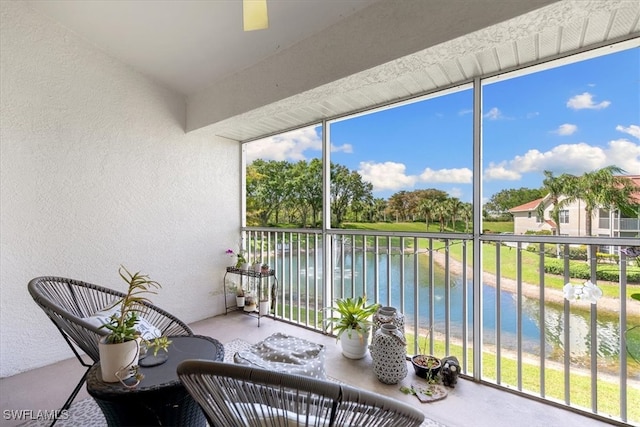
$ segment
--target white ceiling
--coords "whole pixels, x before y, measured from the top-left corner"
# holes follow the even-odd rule
[[[242,26],[242,0],[90,0],[27,0],[31,7],[48,16],[95,44],[106,52],[182,94],[191,94],[226,76],[247,68],[334,24],[338,21],[379,0],[268,0],[269,30],[244,32]]]
[[[270,25],[268,30],[243,33],[241,0],[143,0],[139,1],[93,0],[27,0],[30,5],[132,67],[180,93],[188,95],[187,131],[206,127],[218,135],[242,141],[376,106],[409,98],[469,81],[474,78],[514,69],[622,40],[629,40],[637,46],[640,35],[640,1],[625,0],[268,0]]]

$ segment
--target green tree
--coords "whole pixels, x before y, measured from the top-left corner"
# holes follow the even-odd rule
[[[487,212],[488,216],[497,217],[495,216],[512,218],[508,211],[512,208],[532,201],[544,197],[546,193],[545,189],[533,189],[522,187],[518,189],[504,189],[494,194],[484,206],[484,210]]]
[[[396,222],[400,222],[406,220],[409,213],[410,201],[410,196],[409,192],[403,190],[395,193],[390,197],[387,204],[388,212],[394,217]]]
[[[260,207],[253,211],[258,225],[265,226],[272,220],[279,223],[279,214],[292,191],[291,179],[292,165],[286,161],[266,161],[259,159],[253,162],[247,168],[246,180],[247,206],[253,208]]]
[[[594,211],[600,207],[612,209],[628,210],[632,204],[632,194],[637,190],[631,179],[615,174],[625,174],[624,170],[614,165],[612,165],[590,172],[586,173],[578,178],[576,184],[571,190],[569,195],[572,200],[579,199],[584,200],[584,208],[586,215],[585,225],[587,237],[592,235],[592,222]]]
[[[368,199],[372,200],[372,184],[363,181],[361,175],[355,171],[351,171],[345,166],[331,163],[331,203],[332,221],[336,226],[340,226],[344,220],[348,211],[354,202],[360,202]]]
[[[387,201],[381,198],[376,198],[373,202],[373,208],[374,214],[371,220],[375,222],[378,221],[386,221],[386,217]]]
[[[452,228],[455,232],[456,228],[456,223],[459,214],[463,207],[463,203],[457,198],[452,197],[447,200],[448,209],[452,223]]]
[[[300,222],[303,227],[309,225],[313,227],[317,224],[322,208],[322,163],[320,159],[312,159],[310,162],[302,161],[297,162],[293,167],[292,172],[292,194],[293,196],[290,201],[293,209],[298,209],[301,213],[301,217]],[[309,222],[308,213],[311,217]]]
[[[420,205],[420,209],[423,214],[425,219],[426,231],[428,231],[429,225],[430,220],[433,219],[435,209],[435,205],[439,202],[434,199],[423,199]]]
[[[560,235],[561,231],[560,229],[561,225],[559,219],[560,212],[564,206],[573,200],[571,194],[575,194],[577,183],[577,178],[569,174],[563,174],[556,177],[551,171],[545,170],[543,173],[545,177],[543,181],[543,188],[547,195],[543,201],[537,206],[537,214],[540,218],[544,218],[545,203],[548,202],[552,207],[550,213],[550,217],[556,225],[555,234]],[[563,195],[569,195],[569,198],[562,198]]]
[[[437,201],[434,205],[434,216],[438,219],[439,225],[439,232],[445,232],[446,219],[450,216],[450,211],[449,206],[446,200],[444,201]]]
[[[473,216],[473,205],[470,203],[464,203],[460,211],[460,216],[461,216],[465,223],[465,227],[464,232],[467,233],[469,232],[469,226]]]

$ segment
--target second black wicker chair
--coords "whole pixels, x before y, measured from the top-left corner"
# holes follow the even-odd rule
[[[99,360],[98,340],[109,332],[105,329],[100,329],[83,319],[91,316],[109,306],[124,296],[122,292],[72,279],[57,277],[38,277],[31,280],[28,285],[28,289],[35,302],[42,308],[58,329],[79,361],[87,370],[63,406],[63,410],[68,409],[85,381],[89,368]],[[142,317],[161,331],[162,336],[193,335],[192,331],[186,324],[167,312],[149,303],[143,303],[139,310]],[[88,362],[81,356],[82,351],[92,360]]]

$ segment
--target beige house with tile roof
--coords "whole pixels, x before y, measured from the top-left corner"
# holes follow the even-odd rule
[[[515,207],[508,211],[514,216],[514,234],[524,234],[529,231],[538,232],[547,230],[555,235],[558,225],[550,219],[552,207],[548,196],[544,197]],[[624,216],[617,210],[600,209],[595,211],[592,223],[592,236],[626,237],[640,237],[640,212],[636,217],[630,218]],[[581,236],[586,236],[586,214],[584,208],[584,203],[581,199],[568,204],[560,211],[559,220],[560,235]],[[628,175],[640,190],[640,175]],[[537,211],[540,203],[544,203],[544,218],[539,217]],[[634,201],[640,205],[640,191],[634,195]],[[566,199],[561,196],[560,200]]]

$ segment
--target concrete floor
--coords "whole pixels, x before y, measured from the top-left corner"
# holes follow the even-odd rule
[[[400,385],[386,385],[378,381],[371,368],[371,360],[369,355],[360,360],[351,360],[342,356],[339,345],[334,338],[268,318],[263,318],[259,328],[255,318],[237,312],[204,320],[191,325],[195,333],[213,337],[224,343],[240,338],[251,343],[255,343],[276,332],[282,332],[323,344],[326,348],[326,365],[327,375],[354,386],[369,390],[407,402],[423,410],[426,416],[449,427],[502,427],[535,427],[587,427],[608,425],[603,422],[556,407],[464,379],[459,379],[455,389],[450,389],[448,397],[441,401],[421,404],[416,397],[405,395],[398,390],[401,385],[410,385],[416,379],[410,366],[409,374]],[[0,406],[3,411],[11,409],[55,410],[60,408],[84,371],[77,361],[73,358],[45,367],[0,380]],[[1,426],[16,426],[19,422],[5,420],[3,415],[0,422]],[[89,397],[84,387],[75,401]]]

